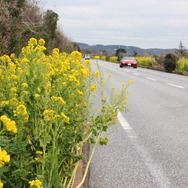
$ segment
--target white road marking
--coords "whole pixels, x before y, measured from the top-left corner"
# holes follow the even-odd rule
[[[155,81],[157,80],[149,77],[144,77],[149,80]]]
[[[117,117],[119,121],[123,128],[123,129],[127,130],[131,130],[132,129],[128,122],[127,122],[121,113],[122,112],[118,112],[118,116]]]
[[[168,85],[179,88],[184,89],[184,87],[182,86],[169,83],[167,83]]]
[[[163,170],[159,164],[154,161],[151,155],[148,151],[147,148],[145,148],[139,140],[138,136],[120,112],[118,112],[117,118],[130,139],[134,146],[134,147],[142,160],[149,171],[153,178],[154,184],[159,185],[156,187],[163,188],[169,188],[171,187],[170,182],[163,171]]]
[[[141,74],[135,73],[132,74],[139,76]]]

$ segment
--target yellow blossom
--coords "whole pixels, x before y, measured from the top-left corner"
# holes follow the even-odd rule
[[[112,86],[111,89],[114,89],[112,90],[116,89],[116,88]]]
[[[43,46],[45,44],[45,40],[43,39],[39,39],[38,44],[39,42],[39,45]]]
[[[34,38],[30,38],[29,42],[28,40],[28,45],[37,45],[37,40]]]
[[[92,65],[91,61],[89,60],[84,60],[84,63],[85,61],[88,66]]]
[[[91,91],[95,91],[97,89],[97,85],[95,84],[93,84],[90,88]]]
[[[94,75],[97,77],[101,76],[100,75],[100,73],[101,72],[98,71],[94,72]]]
[[[15,58],[15,54],[13,53],[11,53],[10,58],[13,58],[11,59]]]
[[[29,61],[27,58],[23,58],[20,63],[23,64],[30,62]]]
[[[127,84],[123,83],[120,85],[124,86]]]
[[[23,88],[24,87],[28,87],[28,84],[26,83],[22,83]]]
[[[9,101],[2,101],[1,104],[1,106],[8,105],[9,105]]]
[[[35,160],[39,163],[42,161],[42,157],[35,157]]]
[[[40,93],[41,93],[41,89],[39,88],[37,88],[37,92]]]
[[[37,151],[34,153],[42,155],[44,153],[41,151]]]
[[[31,180],[33,181],[29,181],[29,183],[31,187],[34,186],[37,188],[43,188],[42,183],[40,180]]]
[[[67,116],[62,112],[61,115],[64,119],[67,124],[70,124],[70,118]]]
[[[0,188],[3,188],[3,184],[0,180]]]
[[[16,122],[14,121],[10,121],[10,122],[6,124],[6,126],[7,130],[13,133],[17,133],[17,131]]]
[[[12,89],[11,87],[11,92],[17,92],[17,87],[13,87]]]
[[[55,117],[54,118],[55,111],[53,110],[44,110],[43,115],[44,115],[44,119],[47,121],[53,120]]]
[[[4,62],[12,63],[11,62],[11,60],[9,56],[8,55],[4,55],[0,57],[0,59]]]
[[[25,90],[21,93],[24,95],[28,95],[28,91]]]
[[[130,84],[134,82],[133,80],[129,80],[128,83],[130,83]]]
[[[16,110],[12,111],[14,112],[14,116],[17,116],[19,118],[25,118],[23,119],[28,120],[28,116],[29,118],[26,107],[24,106],[26,105],[21,104],[17,106]]]
[[[112,74],[107,75],[110,77],[112,77]]]
[[[38,94],[34,94],[35,99],[36,98],[39,98],[41,96]]]
[[[62,97],[58,97],[52,96],[51,98],[61,103],[62,104],[66,104],[66,103]]]
[[[62,82],[62,85],[65,86],[67,85],[67,82]]]
[[[77,90],[77,92],[79,95],[83,95],[83,92],[79,90]]]
[[[3,123],[7,130],[14,133],[18,133],[17,132],[16,122],[15,121],[11,121],[11,119],[9,119],[6,115],[2,115],[0,118],[0,119]]]
[[[0,148],[0,167],[1,167],[6,163],[10,162],[10,155],[8,155],[6,151],[1,149],[1,146]]]

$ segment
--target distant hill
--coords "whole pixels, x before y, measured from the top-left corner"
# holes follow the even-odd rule
[[[106,51],[115,52],[117,49],[122,48],[126,50],[129,55],[130,53],[130,55],[135,53],[136,52],[138,54],[148,54],[157,55],[157,54],[173,52],[177,50],[176,48],[172,49],[168,49],[154,48],[144,49],[137,47],[132,46],[116,45],[105,45],[99,44],[93,45],[89,45],[85,43],[81,43],[77,42],[76,43],[80,48],[81,49],[92,50],[90,51],[94,50],[101,51],[105,50]]]

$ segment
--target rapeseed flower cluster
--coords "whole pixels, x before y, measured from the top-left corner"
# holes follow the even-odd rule
[[[10,162],[10,155],[8,155],[6,151],[1,149],[1,146],[0,148],[0,167],[1,167],[6,163]]]
[[[27,46],[23,47],[18,59],[14,54],[0,56],[0,114],[5,114],[0,117],[2,138],[0,144],[6,147],[14,156],[10,162],[10,170],[12,164],[12,171],[4,182],[12,182],[17,187],[26,187],[28,183],[23,180],[27,177],[22,177],[22,181],[17,182],[15,174],[20,175],[16,172],[23,169],[19,165],[15,168],[15,164],[26,164],[24,170],[23,176],[28,173],[33,175],[32,179],[35,179],[39,174],[45,186],[50,185],[62,187],[62,179],[67,179],[67,169],[71,169],[67,166],[69,159],[65,151],[69,148],[72,152],[68,154],[73,159],[77,152],[74,148],[77,143],[77,134],[79,134],[81,139],[83,122],[86,118],[86,116],[87,102],[88,94],[84,92],[91,87],[86,83],[86,79],[90,77],[90,70],[91,62],[82,61],[82,54],[76,51],[69,54],[60,52],[56,47],[53,51],[51,55],[47,55],[43,52],[46,50],[45,43],[43,39],[38,40],[32,37],[28,42]],[[43,187],[37,180],[30,181],[30,186]],[[60,177],[59,181],[50,176]],[[69,179],[71,176],[71,171],[68,175]],[[7,134],[7,131],[15,134]],[[60,164],[63,166],[57,170]],[[73,163],[71,168],[75,167]],[[50,169],[46,167],[51,166]]]
[[[16,122],[11,120],[12,119],[9,119],[6,115],[2,115],[0,118],[0,119],[3,123],[3,124],[6,128],[7,130],[13,133],[17,133],[17,131]]]
[[[29,181],[30,187],[35,188],[43,188],[42,183],[40,180],[31,180],[33,181]]]
[[[71,53],[61,53],[56,47],[49,56],[44,53],[46,49],[44,40],[32,38],[28,41],[28,45],[22,48],[21,54],[17,57],[13,54],[0,57],[0,115],[0,144],[4,150],[0,150],[0,167],[2,167],[2,172],[0,175],[0,187],[4,186],[1,180],[2,178],[8,188],[12,185],[16,187],[28,187],[28,183],[32,188],[53,187],[70,187],[77,163],[82,157],[82,147],[89,139],[96,140],[95,144],[104,143],[107,139],[101,139],[102,132],[107,130],[108,125],[110,125],[116,114],[118,109],[123,109],[126,99],[124,91],[114,95],[115,97],[109,105],[103,96],[102,106],[98,118],[95,117],[91,107],[90,98],[91,93],[94,98],[98,100],[98,92],[105,81],[102,78],[101,71],[92,72],[90,60],[82,60],[82,53],[75,51]],[[4,164],[8,162],[9,168],[4,170]],[[115,86],[111,89],[115,90]],[[94,58],[99,59],[99,57]]]

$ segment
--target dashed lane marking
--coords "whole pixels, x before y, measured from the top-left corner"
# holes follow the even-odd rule
[[[184,89],[184,87],[179,85],[168,83],[166,84],[168,85],[179,88]]]
[[[157,80],[150,77],[144,77],[149,80],[155,81]]]

